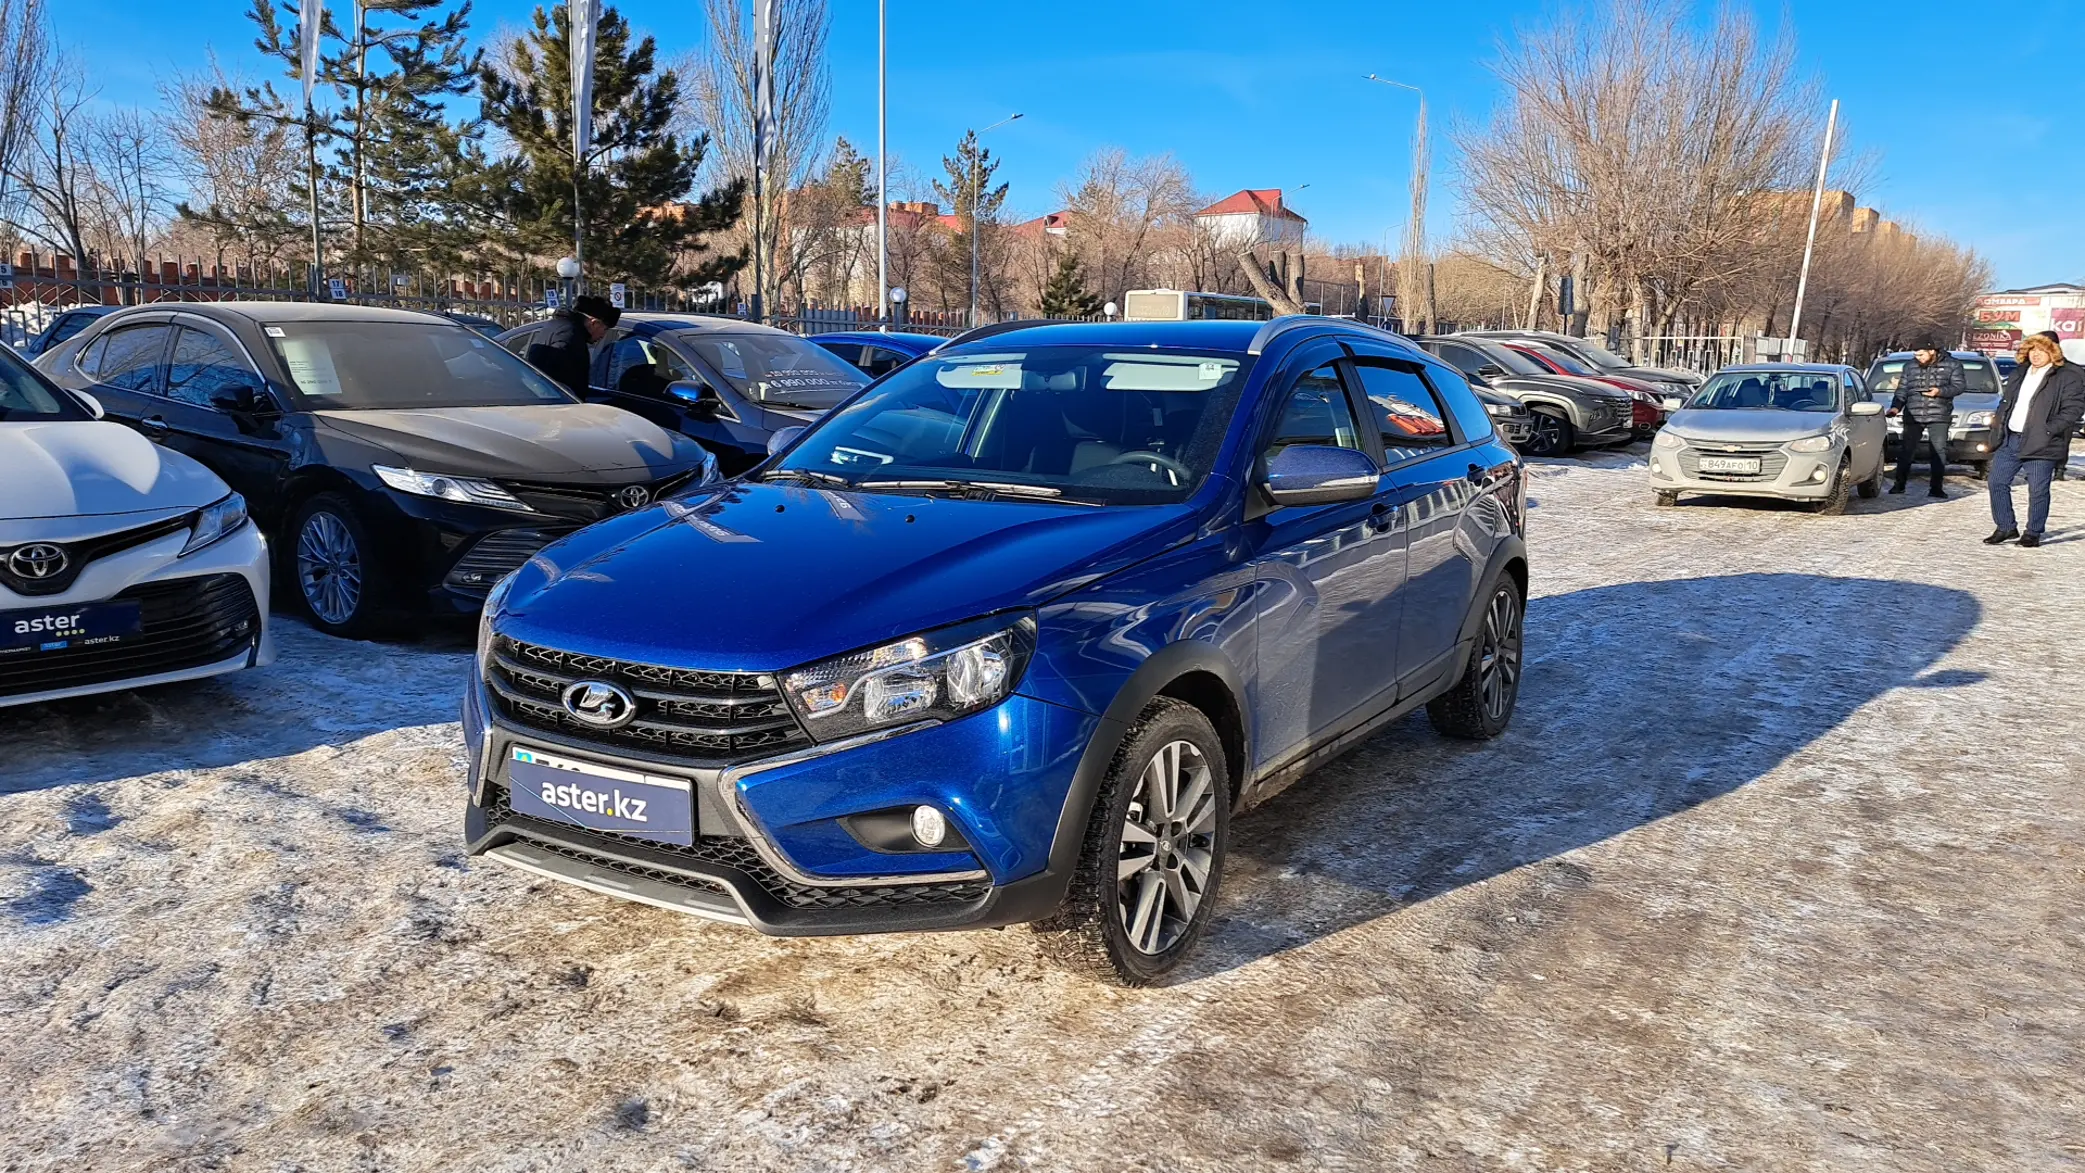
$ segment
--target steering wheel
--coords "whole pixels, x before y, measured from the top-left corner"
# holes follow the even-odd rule
[[[1107,462],[1104,467],[1128,464],[1147,465],[1168,471],[1176,475],[1181,483],[1193,479],[1190,469],[1176,460],[1154,452],[1140,450],[1119,454]]]

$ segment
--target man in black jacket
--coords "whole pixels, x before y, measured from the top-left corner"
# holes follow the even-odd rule
[[[2085,371],[2065,361],[2059,345],[2039,336],[2028,339],[2022,347],[2023,362],[2007,380],[1993,420],[1994,449],[1990,464],[1988,486],[1995,529],[1985,544],[1998,545],[2017,537],[2022,548],[2040,545],[2050,506],[2050,484],[2058,464],[2068,459],[2071,434],[2085,418]],[[2029,512],[2024,532],[2017,527],[2011,493],[2012,485],[2023,471],[2029,484]]]
[[[1904,493],[1910,469],[1922,437],[1930,441],[1932,451],[1929,496],[1945,498],[1944,482],[1949,434],[1955,398],[1966,389],[1966,380],[1959,364],[1939,344],[1927,339],[1914,352],[1914,362],[1905,366],[1895,398],[1894,409],[1902,414],[1902,430],[1899,458],[1891,493]]]
[[[524,355],[526,360],[582,399],[588,390],[591,361],[590,347],[601,341],[619,320],[620,311],[599,296],[585,295],[576,299],[571,308],[554,313],[545,328],[537,332]]]

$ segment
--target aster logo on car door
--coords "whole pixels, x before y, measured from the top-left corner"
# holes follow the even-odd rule
[[[523,746],[513,746],[509,753],[508,772],[511,805],[517,813],[547,821],[573,824],[595,830],[691,847],[695,830],[691,783],[686,780],[643,774],[572,759]]]

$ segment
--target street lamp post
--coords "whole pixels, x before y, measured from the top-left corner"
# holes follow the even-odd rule
[[[891,316],[891,293],[888,276],[888,211],[886,149],[887,127],[887,0],[878,0],[878,101],[877,162],[877,242],[878,304],[879,322],[887,323]]]
[[[1424,261],[1426,239],[1424,223],[1427,191],[1427,104],[1423,88],[1369,73],[1367,80],[1411,91],[1418,95],[1419,103],[1413,143],[1413,169],[1411,183],[1412,209],[1400,279],[1400,314],[1407,331],[1412,328],[1412,315],[1418,311],[1420,289],[1418,268]],[[1429,321],[1425,327],[1430,330],[1433,324]]]
[[[971,263],[968,325],[973,328],[977,327],[979,280],[980,235],[978,218],[981,199],[981,190],[979,178],[979,163],[982,150],[981,141],[984,134],[1022,118],[1024,114],[1016,113],[977,132],[971,155],[972,214],[970,227],[971,243]]]

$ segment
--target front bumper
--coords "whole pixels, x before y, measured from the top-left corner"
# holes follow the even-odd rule
[[[1833,474],[1845,457],[1845,445],[1839,443],[1824,451],[1803,454],[1780,448],[1739,453],[1705,452],[1688,445],[1653,449],[1647,462],[1652,489],[1662,493],[1685,493],[1761,497],[1801,501],[1817,501],[1831,496]],[[1761,471],[1758,475],[1701,473],[1697,464],[1701,455],[1739,455],[1761,459]]]
[[[695,764],[520,726],[501,715],[483,682],[475,678],[466,696],[463,726],[472,764],[464,831],[469,853],[601,892],[777,935],[796,936],[980,928],[1032,920],[1052,912],[1061,900],[1067,879],[1048,868],[1054,838],[1082,753],[1101,725],[1100,718],[1018,695],[992,709],[955,721],[727,766]],[[516,745],[550,750],[591,764],[682,778],[693,785],[696,826],[693,845],[662,844],[516,813],[509,799],[506,764]],[[936,805],[970,848],[962,852],[892,853],[871,849],[847,830],[846,817],[922,804]]]
[[[1947,451],[1948,462],[1954,464],[1977,465],[1988,463],[1991,457],[1991,430],[1987,428],[1966,429],[1956,428],[1950,430]],[[1893,458],[1899,457],[1903,446],[1901,423],[1893,419],[1885,441],[1885,451]],[[1922,443],[1920,451],[1914,454],[1914,459],[1924,459],[1929,450]]]
[[[90,563],[66,591],[48,596],[22,596],[0,585],[0,611],[38,610],[127,598],[145,599],[146,630],[134,639],[103,648],[0,654],[0,708],[209,677],[272,663],[275,653],[269,622],[269,549],[257,526],[249,524],[237,532],[184,558],[178,554],[188,535],[186,530]]]

